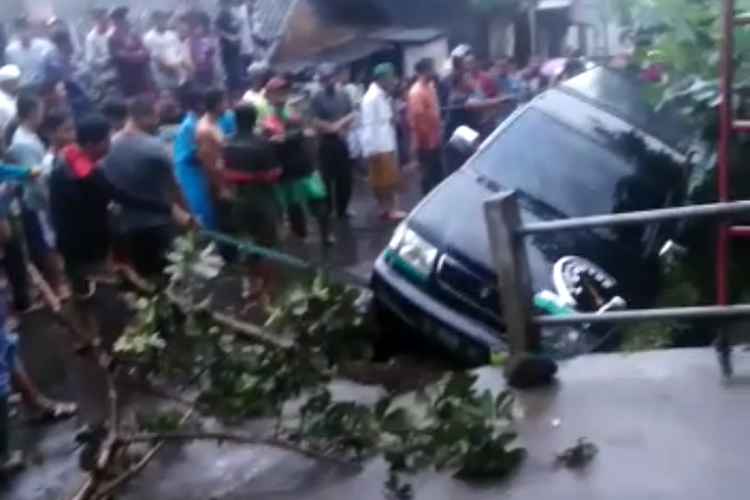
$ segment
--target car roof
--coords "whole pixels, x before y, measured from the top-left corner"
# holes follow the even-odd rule
[[[616,116],[677,151],[684,152],[687,148],[686,140],[689,136],[689,130],[677,112],[667,108],[657,108],[649,104],[645,94],[648,84],[625,72],[601,66],[597,66],[561,83],[555,89],[584,100]]]

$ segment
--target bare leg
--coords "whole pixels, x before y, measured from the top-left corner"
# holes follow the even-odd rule
[[[33,419],[43,422],[48,422],[66,419],[73,417],[77,411],[76,404],[56,402],[41,393],[41,392],[31,380],[20,358],[16,357],[13,363],[11,378],[13,387],[17,390],[26,406],[29,410],[34,415]]]
[[[23,457],[21,452],[10,448],[10,428],[8,399],[4,397],[0,399],[0,479],[14,473],[19,472],[23,469],[24,464]]]
[[[63,276],[63,270],[62,263],[58,255],[54,251],[48,250],[43,253],[40,257],[40,270],[60,300],[67,300],[70,296],[70,290],[66,285]]]

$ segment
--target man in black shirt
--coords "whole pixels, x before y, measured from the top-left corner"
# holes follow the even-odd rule
[[[246,67],[243,63],[241,44],[239,20],[233,10],[234,0],[220,0],[218,13],[215,22],[215,27],[219,37],[222,63],[225,72],[227,89],[231,93],[235,94],[243,89],[244,79]]]
[[[172,164],[164,143],[155,133],[159,125],[159,118],[150,101],[144,98],[136,98],[130,103],[126,125],[113,140],[108,155],[101,161],[101,167],[107,179],[117,190],[152,202],[171,206],[177,204],[184,206],[180,190],[173,176]],[[172,214],[163,212],[154,213],[124,204],[113,218],[120,256],[143,277],[158,278],[162,275],[166,262],[166,254],[175,236]],[[189,217],[186,211],[183,217]]]
[[[262,137],[256,134],[257,109],[251,104],[241,104],[235,108],[236,132],[224,145],[224,163],[227,179],[233,185],[236,209],[233,231],[250,237],[258,245],[269,248],[276,247],[279,243],[280,210],[278,192],[278,181],[282,174],[282,170],[271,145]],[[259,259],[253,259],[251,272],[253,276],[260,278],[254,290],[261,291],[272,278],[269,265]]]

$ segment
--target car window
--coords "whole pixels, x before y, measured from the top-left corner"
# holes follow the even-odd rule
[[[485,142],[468,165],[507,188],[520,191],[570,217],[577,217],[654,208],[664,205],[670,190],[659,187],[643,176],[638,166],[625,156],[535,108],[527,108],[505,128]]]

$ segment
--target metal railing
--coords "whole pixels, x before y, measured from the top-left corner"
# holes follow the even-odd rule
[[[541,352],[541,334],[540,327],[600,323],[617,323],[653,320],[700,318],[724,319],[742,316],[750,316],[750,304],[723,306],[702,306],[586,312],[572,312],[563,316],[535,315],[533,303],[534,292],[530,278],[529,263],[524,238],[534,234],[591,228],[649,224],[663,221],[705,217],[724,217],[750,212],[750,201],[743,201],[687,206],[635,212],[546,221],[527,224],[522,224],[516,192],[506,191],[485,202],[485,218],[493,260],[498,276],[500,299],[511,355]],[[731,346],[726,329],[719,328],[716,345],[722,370],[726,376],[732,375]]]

